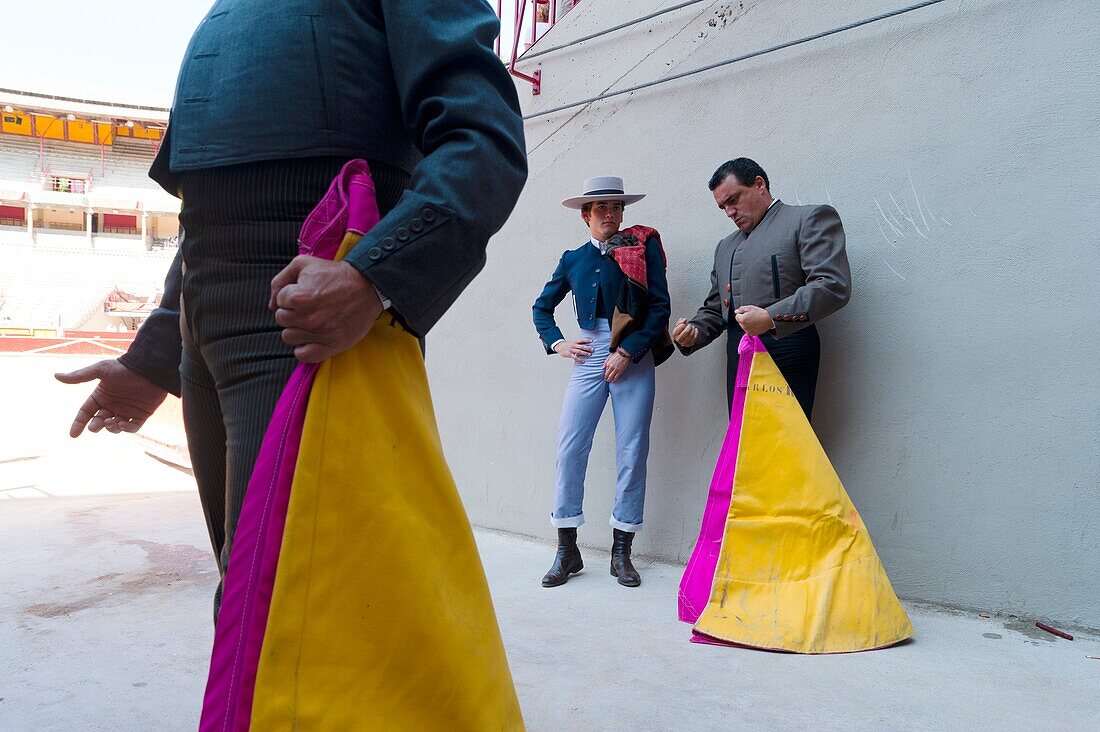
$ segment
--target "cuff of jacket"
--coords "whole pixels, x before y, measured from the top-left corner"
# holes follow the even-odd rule
[[[392,305],[392,301],[367,277],[368,282],[375,292],[381,304],[383,311],[389,310]]]
[[[775,339],[779,339],[792,334],[812,324],[808,311],[791,312],[780,308],[775,305],[770,306],[765,310],[771,315],[774,326]]]
[[[636,364],[640,362],[644,357],[652,348],[652,342],[643,346],[631,340],[631,336],[628,336],[619,347],[621,349],[630,355],[631,361]]]
[[[541,342],[547,355],[551,355],[555,354],[553,348],[558,342],[566,340],[560,329],[556,328],[544,335],[540,335]]]
[[[117,361],[130,370],[162,389],[178,397],[181,393],[180,364],[179,355],[169,353],[152,348],[150,344],[143,344],[135,340],[128,352],[118,357]]]
[[[482,246],[476,262],[461,246],[429,246],[442,238],[448,238],[448,233],[439,229],[456,221],[454,212],[406,191],[405,199],[368,233],[344,259],[368,279],[377,290],[388,298],[393,309],[399,311],[413,334],[423,337],[448,308],[484,263],[484,250]],[[462,236],[452,228],[449,237]]]

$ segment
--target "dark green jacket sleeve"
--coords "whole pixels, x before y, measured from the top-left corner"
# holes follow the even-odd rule
[[[391,299],[394,308],[413,332],[423,337],[485,264],[487,240],[506,222],[526,179],[527,169],[523,128],[515,87],[492,47],[500,23],[485,0],[380,0],[403,119],[424,157],[415,169],[409,187],[393,209],[345,258]]]
[[[143,323],[127,353],[119,357],[119,362],[158,386],[177,396],[181,393],[180,368],[182,349],[182,340],[180,326],[180,293],[182,281],[182,244],[185,233],[181,228],[180,235],[181,249],[178,250],[167,275],[160,304]]]

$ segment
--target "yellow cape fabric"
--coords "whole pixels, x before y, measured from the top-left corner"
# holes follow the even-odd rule
[[[419,343],[383,313],[367,337],[353,348],[321,364],[311,392],[255,688],[251,725],[252,730],[523,730],[523,722],[474,537],[442,451]]]
[[[831,653],[867,650],[891,645],[913,635],[913,627],[896,596],[865,527],[799,405],[770,356],[763,351],[754,354],[747,392],[731,503],[709,602],[693,628],[698,632],[721,640],[761,648],[807,653]]]

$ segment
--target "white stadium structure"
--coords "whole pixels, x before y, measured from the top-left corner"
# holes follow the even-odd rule
[[[108,334],[127,339],[159,300],[165,273],[178,245],[178,200],[164,192],[146,176],[163,136],[168,117],[167,100],[127,92],[57,85],[45,82],[0,78],[0,350],[22,350],[30,337],[41,339]]]

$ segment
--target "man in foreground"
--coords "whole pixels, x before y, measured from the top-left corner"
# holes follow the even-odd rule
[[[492,47],[500,22],[481,0],[341,0],[271,3],[260,0],[219,0],[199,26],[184,57],[166,137],[150,175],[184,202],[180,217],[185,234],[166,282],[162,306],[144,323],[127,355],[58,377],[67,384],[99,380],[70,429],[75,438],[83,429],[136,432],[169,392],[181,395],[192,463],[215,554],[224,581],[245,493],[273,409],[296,364],[328,361],[371,338],[376,344],[364,369],[403,376],[402,388],[427,393],[422,370],[391,354],[391,323],[407,330],[408,339],[423,338],[484,264],[487,239],[504,223],[526,179],[525,145],[515,89]],[[460,573],[443,557],[400,554],[385,537],[320,535],[310,550],[318,557],[366,556],[406,580],[436,578],[414,607],[432,616],[431,633],[411,638],[378,617],[413,617],[379,609],[411,599],[392,596],[392,578],[380,575],[343,578],[369,588],[374,601],[341,618],[346,624],[324,638],[360,652],[357,664],[324,670],[325,648],[303,649],[323,666],[312,669],[313,687],[298,678],[293,705],[257,695],[256,708],[270,711],[261,728],[348,728],[348,719],[379,728],[430,728],[446,719],[454,727],[514,729],[522,724],[468,525],[460,522],[455,535],[472,554]],[[298,252],[298,235],[304,221],[346,162],[365,159],[381,219],[338,262]],[[414,445],[439,463],[437,487],[457,502],[431,425],[424,426],[425,441],[417,441],[394,410],[408,409],[412,421],[431,411],[395,395],[385,416],[375,418],[376,440],[359,435],[354,450],[370,451],[380,473],[360,475],[352,485],[328,485],[354,502],[369,494],[384,509],[385,491],[375,492],[392,469],[392,447]],[[476,636],[484,641],[483,682],[462,673],[465,643]],[[339,591],[307,617],[318,628],[312,614],[338,606]],[[469,605],[488,636],[465,624]],[[424,519],[406,530],[431,533]],[[440,642],[421,656],[412,646]],[[330,450],[325,457],[338,463],[346,453]],[[274,604],[272,619],[291,618]],[[407,667],[396,663],[397,655],[414,661]],[[363,395],[340,394],[344,404]],[[374,633],[356,632],[365,621]]]

